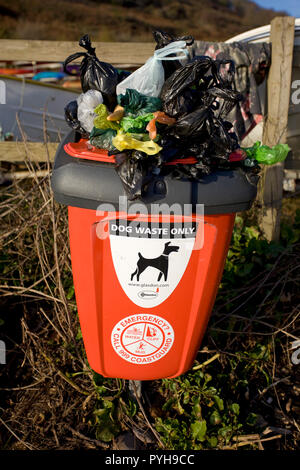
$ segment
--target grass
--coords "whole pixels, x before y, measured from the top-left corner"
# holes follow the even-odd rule
[[[282,230],[280,243],[268,243],[245,216],[237,218],[223,277],[208,329],[192,369],[178,378],[144,383],[142,399],[129,393],[126,381],[104,378],[92,371],[87,363],[77,316],[69,253],[66,208],[55,203],[50,189],[49,177],[37,178],[36,173],[42,166],[33,166],[28,159],[25,165],[34,178],[14,181],[12,185],[1,187],[0,208],[2,214],[0,270],[0,339],[5,341],[8,349],[6,366],[0,365],[0,449],[70,449],[121,449],[125,438],[130,438],[130,448],[165,449],[264,449],[295,450],[299,439],[299,426],[296,419],[300,409],[299,398],[300,390],[296,366],[291,363],[291,343],[299,337],[299,253],[300,213],[296,211],[296,198],[284,201]],[[2,163],[2,171],[11,170],[11,165]]]

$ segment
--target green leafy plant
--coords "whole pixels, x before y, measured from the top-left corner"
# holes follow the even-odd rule
[[[222,391],[214,385],[218,382],[211,375],[200,370],[190,372],[178,378],[162,380],[160,392],[166,400],[162,410],[167,412],[167,418],[158,417],[156,420],[156,428],[162,437],[164,443],[168,449],[199,449],[221,447],[229,443],[233,436],[239,434],[242,425],[239,421],[239,405],[227,399],[222,395]]]
[[[95,420],[93,423],[96,429],[96,438],[105,442],[110,442],[114,437],[120,433],[121,429],[119,421],[120,404],[119,399],[122,392],[122,386],[121,381],[112,379],[106,379],[95,372],[93,377],[95,389],[97,394],[97,404],[93,412]]]

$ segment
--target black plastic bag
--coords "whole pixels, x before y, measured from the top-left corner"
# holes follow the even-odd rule
[[[242,98],[241,95],[232,89],[232,83],[235,69],[233,61],[227,60],[223,60],[215,61],[209,57],[205,56],[196,56],[193,60],[176,70],[165,82],[160,95],[163,103],[162,108],[164,112],[173,117],[181,116],[192,111],[202,103],[215,109],[220,108],[219,115],[223,117],[236,105],[238,100]],[[216,105],[215,100],[223,98],[222,108],[220,104]]]
[[[167,162],[176,158],[178,158],[182,156],[183,155],[183,151],[182,142],[180,139],[175,136],[167,134],[163,135],[162,136],[160,142],[162,149],[159,154],[162,160],[162,161]]]
[[[227,121],[224,121],[216,116],[212,116],[208,121],[207,126],[207,130],[210,137],[210,143],[208,151],[212,156],[219,159],[223,159],[228,160],[230,153],[239,147],[238,141],[235,133],[228,131],[232,128],[232,124]]]
[[[212,87],[206,90],[206,95],[202,98],[206,105],[212,105],[218,97],[218,101],[219,100],[215,109],[218,109],[218,117],[224,118],[234,107],[238,102],[238,101],[242,100],[242,95],[234,90],[227,88],[222,88],[218,87]],[[222,100],[222,102],[219,101]]]
[[[161,168],[163,162],[161,156],[158,154],[150,156],[143,152],[135,150],[135,151],[124,152],[118,153],[114,153],[115,159],[115,168],[123,184],[129,200],[133,200],[139,197],[142,197],[148,189],[149,184],[153,183],[153,179],[157,177],[158,174],[160,174]],[[112,152],[108,153],[112,155]]]
[[[171,165],[163,169],[163,176],[169,175],[176,179],[201,180],[202,177],[211,173],[212,171],[211,164],[211,160],[206,164],[204,161],[200,160],[196,163],[192,164],[181,164]]]
[[[81,134],[83,138],[88,138],[89,134],[81,125],[77,117],[78,105],[76,100],[69,102],[67,105],[64,109],[65,115],[65,119],[69,126],[73,129]]]
[[[229,59],[218,59],[212,61],[212,73],[214,77],[215,81],[215,83],[217,83],[223,87],[231,87],[232,84],[234,80],[235,70],[235,65],[233,61]]]
[[[189,35],[186,36],[176,37],[168,33],[158,29],[152,32],[155,40],[157,44],[155,50],[159,49],[164,47],[172,42],[179,41],[185,41],[187,45],[187,46],[191,46],[194,42],[194,40],[193,36]]]
[[[99,61],[95,53],[95,48],[92,47],[90,39],[88,35],[84,35],[79,42],[80,46],[86,49],[86,52],[80,52],[70,55],[64,62],[64,72],[70,75],[74,75],[67,71],[67,65],[80,57],[83,57],[80,67],[80,74],[81,84],[83,92],[93,89],[100,91],[103,95],[104,103],[112,110],[116,103],[116,86],[120,80],[118,71],[110,64]]]
[[[234,132],[231,132],[232,124],[215,115],[214,110],[211,106],[206,106],[202,105],[191,113],[181,117],[177,121],[174,126],[167,129],[161,141],[163,148],[161,152],[161,156],[164,161],[192,156],[196,158],[196,162],[192,165],[184,165],[183,170],[174,169],[175,174],[188,175],[193,178],[199,177],[202,173],[207,174],[215,169],[220,165],[220,161],[227,161],[231,153],[239,147],[237,137]]]
[[[179,41],[185,41],[187,46],[191,46],[194,42],[194,37],[190,36],[175,37],[170,34],[160,30],[156,30],[152,33],[157,44],[154,50],[160,49],[166,46],[172,42]],[[168,79],[173,73],[177,69],[182,66],[179,61],[164,61],[162,62],[164,69],[165,75],[165,79]],[[174,55],[169,55],[172,56]]]
[[[171,117],[177,118],[179,116],[192,112],[199,103],[200,96],[196,90],[190,89],[186,89],[180,94],[175,96],[171,100],[167,101],[163,101],[162,105],[162,109],[165,113]]]
[[[181,94],[184,90],[193,86],[197,84],[204,75],[208,72],[212,65],[213,61],[212,59],[206,56],[199,56],[201,57],[196,57],[191,61],[177,69],[165,82],[161,92],[160,97],[165,104]]]
[[[220,161],[227,161],[231,152],[238,147],[237,136],[231,130],[232,124],[222,120],[234,107],[241,97],[239,93],[232,89],[232,83],[234,71],[234,65],[232,61],[228,60],[215,61],[207,56],[198,56],[191,61],[174,72],[165,83],[161,93],[163,103],[162,110],[177,119],[176,123],[165,131],[163,138],[167,147],[161,153],[164,159],[168,159],[172,153],[171,144],[177,142],[183,158],[193,156],[198,160],[194,165],[184,165],[183,170],[174,169],[174,173],[189,175],[192,179],[217,167]]]
[[[115,169],[121,180],[129,199],[132,200],[136,198],[141,196],[141,194],[144,176],[143,166],[141,162],[141,158],[140,152],[124,152],[115,155]]]
[[[173,126],[169,128],[169,135],[175,135],[180,138],[191,139],[195,138],[198,139],[200,135],[204,135],[205,139],[207,136],[207,120],[213,117],[210,107],[206,106],[200,106],[195,110],[191,113],[180,117],[177,121]]]

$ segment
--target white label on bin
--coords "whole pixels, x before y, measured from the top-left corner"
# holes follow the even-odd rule
[[[116,324],[112,331],[111,338],[112,347],[119,356],[130,363],[138,365],[146,365],[157,361],[165,356],[171,350],[174,340],[174,332],[172,327],[168,321],[156,315],[144,314],[134,315],[124,318]]]
[[[132,302],[143,308],[153,308],[165,301],[172,293],[180,281],[188,265],[194,246],[198,226],[198,222],[164,224],[160,223],[155,224],[147,222],[132,223],[131,220],[111,220],[109,230],[112,256],[116,274],[123,289]]]

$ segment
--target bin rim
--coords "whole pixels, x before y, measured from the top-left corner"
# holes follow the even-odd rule
[[[64,145],[64,149],[67,154],[73,157],[83,159],[102,162],[107,163],[116,163],[116,159],[115,155],[109,155],[107,150],[97,148],[89,143],[88,139],[81,139],[77,142],[69,142]],[[192,165],[197,163],[197,158],[192,156],[191,157],[177,158],[170,161],[164,163],[165,166],[180,165]],[[239,161],[245,159],[246,153],[240,150],[233,151],[229,156],[229,162],[234,162]]]

